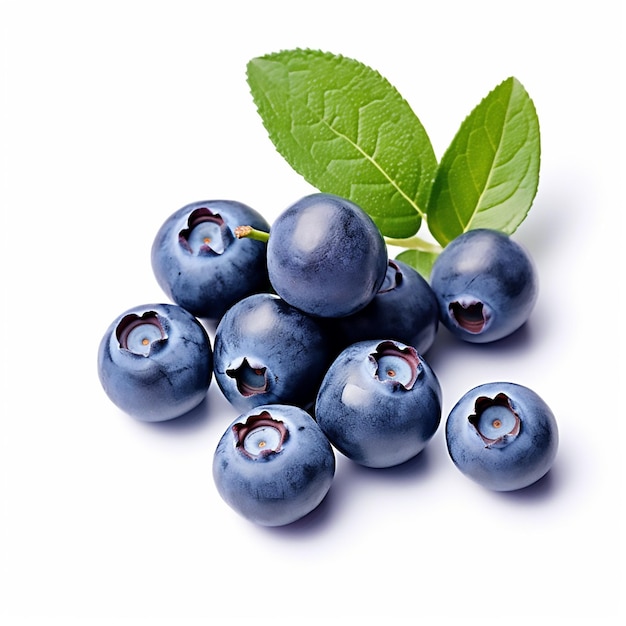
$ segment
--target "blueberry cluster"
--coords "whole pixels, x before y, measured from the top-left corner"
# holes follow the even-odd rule
[[[335,450],[361,465],[380,469],[401,464],[420,453],[436,433],[442,417],[442,390],[436,375],[423,356],[434,342],[440,323],[459,339],[477,343],[499,340],[515,331],[529,318],[537,296],[537,275],[527,252],[507,235],[487,229],[470,230],[446,246],[434,263],[430,283],[406,263],[389,259],[385,240],[369,215],[348,199],[317,192],[299,200],[278,216],[271,226],[254,209],[235,201],[215,200],[190,204],[175,212],[158,231],[152,247],[152,266],[159,285],[175,304],[153,304],[130,308],[113,321],[102,338],[98,353],[98,373],[105,392],[118,407],[141,421],[161,421],[180,417],[203,402],[212,379],[240,415],[227,427],[215,450],[212,475],[219,494],[234,510],[255,523],[272,526],[287,525],[316,509],[329,490],[335,473]],[[512,383],[496,382],[473,388],[454,406],[446,421],[446,442],[451,459],[462,473],[493,490],[516,490],[536,482],[551,468],[558,444],[558,431],[552,411],[532,390]],[[199,318],[215,320],[214,346]]]

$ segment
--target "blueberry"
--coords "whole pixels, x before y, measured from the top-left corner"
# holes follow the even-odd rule
[[[271,404],[259,406],[238,417],[223,434],[215,451],[213,463],[213,478],[218,491],[225,502],[246,519],[264,526],[282,526],[300,519],[315,509],[325,497],[331,486],[335,471],[335,457],[331,445],[311,416],[300,408],[288,405]]]
[[[366,306],[377,293],[385,277],[388,257],[385,241],[372,219],[356,204],[335,195],[316,193],[303,198],[281,213],[272,225],[267,248],[267,258],[269,277],[274,290],[288,303],[311,315],[334,318],[352,314]]]
[[[275,294],[256,294],[241,300],[230,308],[217,325],[214,342],[214,371],[216,380],[225,397],[239,410],[244,411],[262,404],[284,403],[305,407],[313,402],[318,386],[331,359],[330,346],[327,336],[318,320],[289,305]]]
[[[238,226],[249,225],[260,230],[269,230],[269,224],[257,211],[242,203],[229,200],[211,200],[188,204],[171,215],[160,228],[152,245],[151,258],[154,274],[161,288],[175,302],[198,317],[218,320],[230,306],[245,296],[270,290],[266,262],[266,244],[247,238],[238,239],[233,232]]]
[[[452,409],[446,421],[446,442],[451,459],[461,472],[483,486],[496,491],[508,491],[520,489],[533,484],[547,473],[552,465],[558,448],[558,430],[554,415],[546,403],[533,391],[518,384],[503,382],[496,382],[481,385],[467,392]]]
[[[438,428],[441,417],[441,388],[435,373],[414,348],[397,341],[361,341],[345,349],[328,369],[318,394],[315,406],[315,418],[330,441],[345,456],[362,465],[378,468],[394,466],[409,460],[421,452]]]
[[[98,353],[98,374],[104,390],[112,402],[125,412],[142,421],[162,421],[179,417],[199,405],[205,397],[212,378],[213,356],[209,338],[204,328],[196,318],[183,308],[172,304],[148,304],[130,309],[119,316],[110,324],[100,343]]]
[[[486,229],[469,230],[455,239],[445,247],[433,265],[430,282],[439,303],[441,321],[454,336],[469,342],[481,343],[498,340],[511,334],[527,321],[535,304],[538,291],[538,282],[533,262],[525,249],[507,235],[497,231]]]
[[[437,333],[439,322],[439,312],[437,300],[428,282],[412,267],[398,260],[389,260],[385,281],[374,298],[365,308],[350,316],[338,319],[332,327],[338,342],[344,347],[359,341],[387,338],[392,338],[414,347],[420,355],[426,353],[433,343]]]

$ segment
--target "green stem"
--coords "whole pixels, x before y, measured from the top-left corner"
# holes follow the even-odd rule
[[[237,238],[248,238],[266,243],[269,239],[269,232],[258,230],[246,225],[236,227],[234,233]]]
[[[425,252],[427,252],[439,254],[442,250],[441,246],[426,241],[416,236],[412,237],[399,239],[395,238],[385,237],[385,242],[389,245],[409,249],[413,249]]]
[[[384,237],[386,244],[392,246],[408,249],[413,249],[425,252],[433,253],[437,254],[441,252],[442,248],[437,244],[430,243],[416,236],[406,238],[398,238]],[[269,239],[270,233],[268,232],[259,230],[247,225],[241,225],[234,230],[236,238],[248,238],[266,243]]]

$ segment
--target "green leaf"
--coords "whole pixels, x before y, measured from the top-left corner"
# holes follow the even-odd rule
[[[252,59],[247,65],[247,78],[253,98],[266,129],[275,146],[292,167],[310,183],[321,191],[346,197],[361,206],[374,220],[383,234],[394,237],[407,237],[417,232],[421,223],[436,170],[436,158],[429,139],[422,125],[408,104],[391,84],[377,72],[356,60],[315,50],[293,49]]]
[[[399,253],[396,257],[396,259],[402,261],[415,269],[428,281],[434,263],[439,254],[438,252],[434,252],[412,249],[408,249]]]
[[[444,246],[461,233],[477,228],[489,228],[512,234],[525,218],[532,205],[538,187],[540,159],[540,138],[538,118],[532,101],[519,81],[511,76],[494,89],[467,117],[440,162],[428,206],[428,227],[435,239]]]

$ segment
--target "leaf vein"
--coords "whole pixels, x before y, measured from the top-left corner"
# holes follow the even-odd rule
[[[348,136],[335,128],[324,120],[321,120],[336,136],[344,140],[350,145],[385,178],[388,182],[407,203],[412,206],[419,215],[424,219],[425,215],[413,198],[411,198],[377,161],[362,148],[358,143],[354,141]]]

